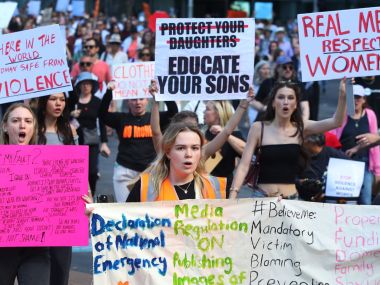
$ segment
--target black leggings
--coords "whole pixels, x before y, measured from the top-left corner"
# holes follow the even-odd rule
[[[96,145],[90,145],[89,148],[89,185],[91,189],[92,196],[94,197],[96,190],[96,185],[98,177],[97,175],[98,171],[98,164],[99,150],[99,146],[98,144]]]
[[[15,279],[17,275],[18,285],[49,285],[50,275],[50,262],[49,249],[45,247],[22,247],[18,248],[0,248],[0,285],[14,285]]]
[[[69,285],[69,277],[72,255],[72,247],[50,247],[51,268],[50,279],[50,285]]]

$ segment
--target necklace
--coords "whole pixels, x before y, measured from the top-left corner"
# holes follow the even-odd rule
[[[175,188],[177,188],[181,189],[187,196],[188,190],[193,181],[192,181],[190,182],[189,183],[186,188],[182,188],[181,186],[177,185],[175,185]]]
[[[363,111],[362,111],[359,117],[360,118],[357,118],[351,117],[354,122],[355,128],[358,128],[359,126],[359,122],[360,120],[363,116]]]

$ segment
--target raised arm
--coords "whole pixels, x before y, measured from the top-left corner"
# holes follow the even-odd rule
[[[318,121],[311,121],[309,120],[305,121],[304,136],[319,133],[323,133],[330,130],[335,129],[339,127],[343,124],[346,114],[346,77],[340,81],[339,94],[338,103],[336,111],[333,117],[324,120]]]
[[[241,187],[248,172],[250,166],[251,160],[257,145],[258,145],[259,137],[261,133],[261,122],[255,122],[250,129],[248,136],[247,142],[242,155],[241,159],[237,168],[235,174],[231,187],[230,194],[230,199],[234,199],[236,198]]]
[[[152,138],[155,150],[158,152],[160,148],[161,138],[162,140],[162,134],[160,124],[159,104],[155,99],[155,94],[157,93],[158,89],[156,82],[153,79],[150,86],[149,87],[149,92],[152,96],[153,98],[153,106],[152,106],[150,122],[152,131]]]
[[[109,112],[109,107],[112,100],[112,91],[115,87],[115,85],[113,81],[112,81],[107,85],[107,90],[101,102],[98,114],[100,121],[109,126],[113,128],[117,128],[117,127],[120,122],[120,113],[116,113]]]
[[[247,99],[241,100],[238,107],[233,115],[227,123],[223,130],[211,141],[206,144],[203,149],[205,159],[206,159],[218,151],[224,144],[235,129],[248,107],[249,102],[253,101],[254,95],[253,88],[250,88]]]

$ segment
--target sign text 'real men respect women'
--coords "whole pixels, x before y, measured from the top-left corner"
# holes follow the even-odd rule
[[[195,100],[234,99],[245,98],[252,80],[254,72],[254,19],[157,19],[156,28],[156,42],[155,75],[159,88],[159,92],[156,96],[157,100]]]
[[[302,14],[298,14],[298,21],[300,45],[301,57],[302,81],[311,81],[342,78],[345,76],[350,77],[377,75],[380,73],[380,7],[371,8],[324,12],[320,13]]]

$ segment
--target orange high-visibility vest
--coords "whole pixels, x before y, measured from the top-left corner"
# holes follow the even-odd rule
[[[156,201],[168,201],[179,200],[178,196],[172,184],[170,182],[168,177],[163,182],[160,189],[159,193],[153,189],[153,184],[151,180],[151,175],[148,173],[142,173],[140,176],[141,180],[140,199],[141,202]],[[204,188],[201,191],[204,199],[226,199],[226,185],[227,181],[226,178],[210,176],[206,177],[203,177]]]

